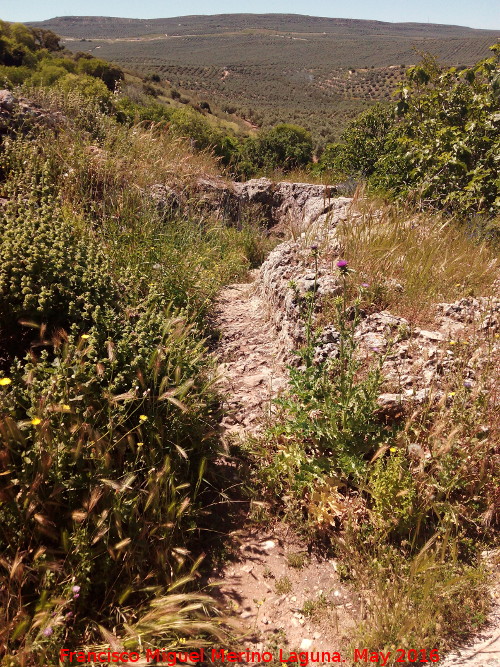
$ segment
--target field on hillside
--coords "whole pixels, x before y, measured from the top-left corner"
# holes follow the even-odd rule
[[[439,26],[423,24],[402,24],[282,15],[226,15],[202,17],[186,17],[145,21],[96,17],[63,17],[40,24],[66,37],[65,46],[74,51],[87,51],[144,75],[157,74],[185,93],[189,90],[198,97],[216,103],[228,112],[233,112],[260,126],[270,126],[282,121],[295,122],[309,129],[320,143],[337,139],[348,121],[375,101],[389,100],[406,67],[418,61],[422,52],[434,53],[445,65],[468,65],[488,55],[488,47],[496,41],[497,33],[453,26]]]

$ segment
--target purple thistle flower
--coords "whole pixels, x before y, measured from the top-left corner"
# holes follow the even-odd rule
[[[345,260],[339,260],[336,264],[339,269],[344,269],[348,266],[348,262]]]
[[[464,383],[464,387],[467,389],[471,389],[473,386],[473,382],[470,380],[465,380]]]
[[[43,636],[48,637],[52,635],[53,634],[53,630],[51,626],[46,627],[42,632]]]
[[[76,594],[80,592],[81,588],[79,585],[75,585],[74,587],[73,585],[72,592]]]
[[[361,287],[366,288],[368,288],[370,285],[367,283],[363,283],[362,282]]]

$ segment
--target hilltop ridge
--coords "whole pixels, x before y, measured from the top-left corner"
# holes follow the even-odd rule
[[[477,35],[492,34],[500,31],[478,29],[455,25],[405,22],[395,23],[373,20],[320,17],[296,14],[263,14],[237,13],[235,14],[194,15],[149,19],[140,19],[100,16],[61,16],[38,22],[28,22],[29,26],[46,27],[66,37],[106,38],[116,36],[118,31],[121,37],[129,37],[168,32],[171,35],[219,33],[236,29],[253,29],[282,30],[302,33],[353,34],[404,34],[416,37]]]

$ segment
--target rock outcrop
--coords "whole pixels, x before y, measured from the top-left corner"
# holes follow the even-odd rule
[[[55,128],[62,126],[66,123],[66,119],[62,113],[55,111],[50,111],[41,108],[34,103],[22,97],[18,98],[13,95],[9,90],[4,89],[0,91],[0,136],[8,133],[30,128],[34,125]]]
[[[500,297],[479,298],[467,297],[452,303],[436,303],[433,323],[430,328],[415,327],[406,319],[386,311],[358,314],[359,321],[354,332],[358,358],[367,366],[380,360],[384,379],[383,392],[379,398],[380,412],[388,417],[400,414],[405,405],[447,399],[451,379],[459,373],[466,391],[474,391],[478,377],[493,359],[500,359]],[[339,355],[339,334],[331,323],[318,328],[316,321],[325,321],[323,303],[343,293],[342,275],[335,265],[342,251],[336,232],[339,222],[349,220],[349,224],[355,224],[359,214],[352,210],[352,199],[334,198],[328,202],[328,216],[315,219],[323,224],[309,224],[296,241],[287,241],[277,246],[260,268],[255,285],[267,308],[278,335],[280,359],[290,364],[299,363],[299,358],[292,352],[306,343],[307,321],[311,321],[315,330],[314,358],[317,363]]]
[[[149,191],[149,195],[155,200],[162,211],[167,212],[172,210],[172,203],[175,202],[175,208],[188,215],[196,215],[217,217],[231,224],[238,224],[250,216],[258,219],[267,227],[279,234],[288,225],[296,232],[310,227],[314,224],[321,224],[334,212],[338,209],[338,193],[342,186],[338,185],[327,186],[304,183],[274,182],[266,178],[253,179],[245,182],[231,182],[217,177],[205,177],[198,180],[193,188],[180,193],[166,184],[154,184]]]

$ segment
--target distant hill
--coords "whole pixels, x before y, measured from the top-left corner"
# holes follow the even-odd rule
[[[295,122],[310,129],[321,142],[337,138],[348,120],[375,102],[389,100],[406,67],[418,61],[423,52],[431,52],[445,65],[466,66],[488,56],[488,47],[500,40],[500,30],[479,30],[461,26],[415,23],[400,23],[281,14],[229,14],[208,16],[189,16],[147,20],[106,17],[60,17],[28,25],[50,29],[64,37],[66,47],[75,51],[87,51],[144,75],[157,75],[188,96],[190,90],[198,97],[213,101],[230,113],[234,111],[253,123],[266,126],[282,121]]]
[[[391,23],[379,21],[320,17],[291,14],[223,14],[206,16],[188,16],[152,19],[131,19],[115,17],[77,16],[56,17],[42,22],[28,23],[28,25],[50,29],[63,36],[78,38],[101,38],[134,37],[163,33],[171,35],[202,34],[213,34],[230,31],[251,29],[284,31],[303,33],[321,33],[325,32],[329,35],[398,35],[412,38],[486,36],[497,36],[500,32],[500,28],[496,31],[480,30],[461,26],[424,23]]]

